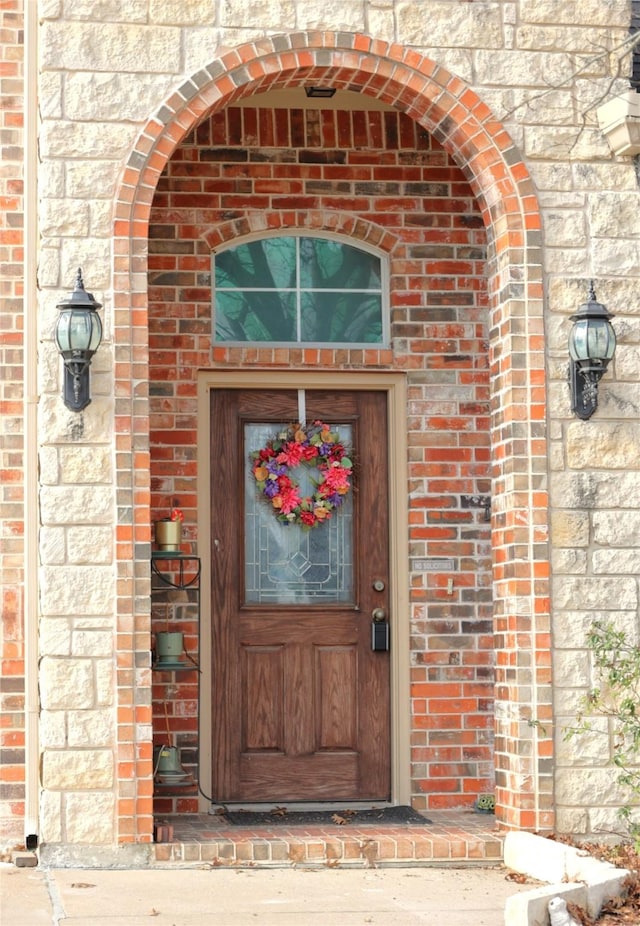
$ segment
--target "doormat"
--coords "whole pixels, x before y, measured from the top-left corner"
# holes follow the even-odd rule
[[[369,809],[355,811],[346,809],[334,810],[321,810],[289,811],[285,808],[274,808],[269,811],[222,811],[221,816],[231,825],[250,827],[271,826],[329,825],[342,826],[356,825],[377,826],[406,824],[415,825],[427,825],[433,822],[408,806],[394,806],[385,808]]]

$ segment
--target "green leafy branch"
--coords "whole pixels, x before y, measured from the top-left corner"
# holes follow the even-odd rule
[[[566,729],[565,740],[594,729],[590,718],[594,716],[610,718],[612,722],[613,736],[611,761],[619,771],[618,782],[630,792],[632,803],[639,804],[640,796],[640,648],[629,641],[626,632],[615,628],[610,622],[594,621],[587,636],[587,643],[592,653],[600,684],[586,695],[577,716],[577,725]],[[640,850],[640,823],[632,821],[632,807],[628,805],[620,808],[619,815],[626,824],[638,850]]]

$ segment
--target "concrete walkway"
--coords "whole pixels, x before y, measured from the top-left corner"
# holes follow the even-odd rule
[[[505,898],[527,888],[505,880],[505,868],[439,868],[349,869],[311,868],[263,870],[240,869],[124,870],[65,869],[49,870],[17,867],[7,864],[0,866],[0,924],[8,926],[155,926],[321,926],[503,926]]]

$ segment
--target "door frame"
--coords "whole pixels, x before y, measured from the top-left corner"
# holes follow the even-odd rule
[[[390,669],[391,803],[410,804],[410,614],[409,591],[407,418],[406,375],[396,372],[368,372],[285,370],[254,370],[203,370],[198,373],[197,527],[198,551],[202,561],[201,586],[200,669],[199,763],[200,771],[199,811],[207,812],[211,803],[204,795],[211,795],[211,768],[212,712],[210,699],[202,694],[211,690],[211,622],[209,614],[211,595],[210,461],[210,392],[215,389],[270,390],[305,389],[383,391],[387,396],[388,420],[389,500],[389,547],[391,636]]]

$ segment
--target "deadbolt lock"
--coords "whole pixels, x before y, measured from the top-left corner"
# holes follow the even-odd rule
[[[384,591],[385,587],[385,582],[380,579],[378,579],[373,582],[373,586],[372,586],[375,591],[380,592]]]

